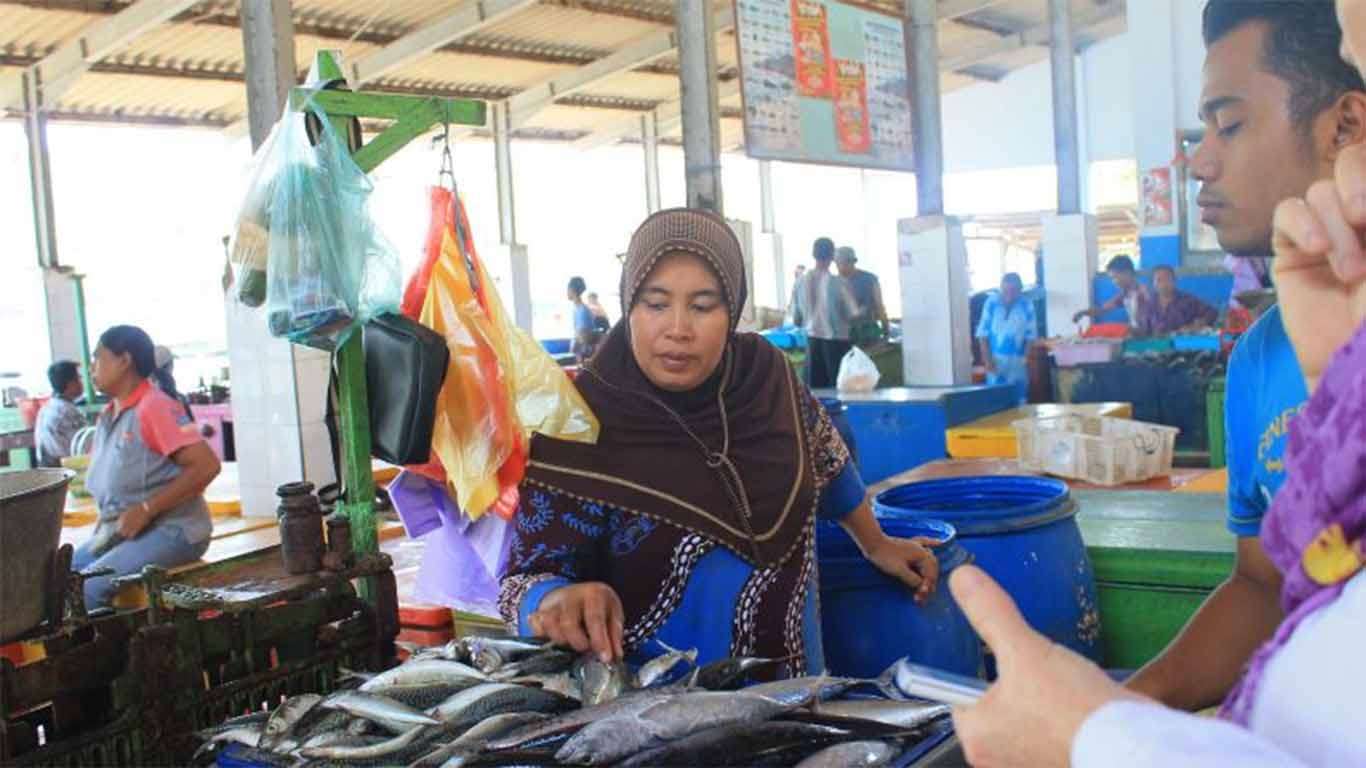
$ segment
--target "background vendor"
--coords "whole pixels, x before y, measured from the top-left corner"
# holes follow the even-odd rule
[[[75,571],[113,569],[115,576],[133,573],[150,564],[169,568],[198,560],[208,548],[212,525],[203,491],[221,470],[219,461],[191,423],[182,406],[148,381],[156,366],[153,343],[145,332],[133,326],[114,326],[101,336],[95,352],[92,373],[96,387],[112,400],[97,419],[93,453],[85,483],[99,508],[99,519],[94,535],[77,549],[72,561]],[[111,576],[86,580],[85,601],[90,608],[106,605],[112,596]]]
[[[1153,280],[1156,296],[1143,309],[1137,331],[1144,336],[1159,336],[1206,331],[1218,323],[1218,311],[1193,295],[1176,289],[1176,272],[1170,266],[1159,266],[1153,272]]]
[[[650,216],[631,240],[621,285],[623,318],[575,382],[603,428],[596,446],[534,437],[506,571],[501,582],[500,610],[512,630],[608,658],[657,653],[660,645],[698,649],[701,664],[733,656],[757,656],[785,660],[773,673],[786,676],[820,673],[824,668],[816,584],[815,533],[817,518],[839,522],[871,562],[924,600],[935,590],[939,564],[922,542],[887,537],[870,511],[863,482],[830,418],[799,380],[782,353],[757,335],[735,333],[747,292],[742,249],[727,222],[710,212],[678,208]]]
[[[987,374],[987,384],[1009,384],[1017,387],[1019,403],[1025,402],[1029,377],[1027,360],[1030,347],[1037,338],[1037,320],[1032,304],[1022,299],[1023,287],[1022,277],[1015,273],[1008,273],[1002,279],[999,294],[990,297],[984,306],[976,335]]]
[[[1084,317],[1089,317],[1095,320],[1110,312],[1123,307],[1127,313],[1129,325],[1135,328],[1139,326],[1147,307],[1154,299],[1152,290],[1147,286],[1139,282],[1136,268],[1132,259],[1127,256],[1117,256],[1109,262],[1106,272],[1119,293],[1100,306],[1080,311],[1073,316],[1073,323],[1078,322]]]
[[[82,396],[83,388],[78,365],[71,361],[57,361],[49,367],[47,373],[52,389],[52,396],[39,412],[35,424],[35,446],[39,467],[60,467],[62,459],[70,456],[73,437],[87,425],[85,417],[74,402]]]

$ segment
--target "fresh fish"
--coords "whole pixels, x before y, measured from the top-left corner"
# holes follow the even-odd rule
[[[454,685],[444,684],[413,686],[394,686],[376,692],[394,700],[420,710],[425,710],[437,705],[454,695],[482,683],[471,680],[467,683],[463,682]]]
[[[292,733],[293,737],[305,742],[318,735],[332,732],[345,731],[348,725],[354,719],[351,715],[343,711],[328,709],[320,705],[309,712],[295,725]]]
[[[768,698],[741,693],[697,692],[679,695],[632,716],[616,717],[594,723],[584,728],[555,753],[561,762],[585,765],[612,763],[638,753],[707,729],[754,724],[774,718],[793,707]]]
[[[357,736],[368,736],[377,733],[379,730],[375,723],[363,718],[354,718],[346,725],[345,730],[346,733]]]
[[[636,675],[636,688],[648,688],[653,686],[672,672],[681,663],[685,663],[690,666],[695,665],[698,653],[697,649],[691,649],[687,651],[671,651],[660,656],[641,666]]]
[[[374,742],[373,738],[355,734],[345,729],[341,730],[332,730],[314,735],[300,745],[299,752],[310,749],[330,747],[353,746],[363,746]]]
[[[239,726],[234,728],[216,733],[209,737],[206,741],[206,745],[214,745],[230,743],[235,743],[254,748],[259,746],[263,733],[262,727],[256,726]]]
[[[213,735],[222,732],[238,728],[255,726],[259,728],[264,726],[271,716],[271,711],[259,711],[231,718],[211,727],[199,730],[195,733],[202,739],[207,739]]]
[[[423,726],[414,726],[398,736],[379,743],[363,746],[344,746],[338,745],[300,749],[300,755],[305,758],[314,759],[357,761],[379,759],[398,752],[412,745],[427,729]]]
[[[289,735],[303,718],[323,701],[323,697],[316,694],[303,694],[288,699],[273,711],[266,723],[258,746],[263,749],[274,750]]]
[[[837,678],[825,676],[795,678],[757,685],[743,689],[744,693],[767,698],[794,707],[807,705],[814,701],[824,701],[835,697],[864,681],[848,678]]]
[[[505,666],[491,677],[501,681],[525,676],[545,674],[556,674],[569,671],[573,666],[577,656],[573,653],[557,649],[548,649],[538,654]]]
[[[828,747],[797,764],[796,768],[879,768],[888,764],[897,756],[898,751],[888,744],[880,741],[857,741],[838,744]]]
[[[814,707],[815,713],[849,719],[871,721],[910,730],[934,721],[951,713],[951,707],[933,702],[913,702],[870,700],[846,700],[820,703]]]
[[[677,694],[648,691],[622,697],[606,704],[572,711],[544,722],[531,725],[515,731],[506,736],[493,739],[486,746],[487,751],[501,751],[533,749],[568,737],[591,723],[612,718],[637,714],[665,701]]]
[[[476,668],[487,674],[493,673],[508,664],[522,660],[540,653],[546,649],[545,643],[534,643],[523,640],[475,636],[466,638],[462,642],[464,652]]]
[[[504,682],[512,684],[536,687],[578,701],[582,696],[581,683],[570,674],[561,673],[553,675],[535,675],[510,679]]]
[[[405,733],[412,725],[438,725],[437,720],[417,710],[382,696],[355,691],[347,691],[330,696],[320,706],[345,712],[355,717],[359,717],[376,723],[395,733]]]
[[[688,682],[689,687],[716,691],[733,689],[738,686],[749,673],[760,668],[788,661],[790,658],[767,658],[739,657],[719,660],[703,666],[695,670]]]
[[[367,693],[385,694],[385,690],[397,687],[444,685],[458,686],[463,685],[467,687],[488,681],[488,675],[460,662],[443,659],[424,659],[403,664],[373,677],[360,686],[358,690]]]
[[[484,745],[491,739],[500,737],[529,724],[545,720],[547,715],[540,713],[517,712],[490,717],[473,726],[451,742],[432,751],[410,764],[409,768],[434,768],[438,766],[445,768],[460,768],[472,757],[478,754]]]
[[[605,663],[593,656],[585,655],[575,664],[575,673],[580,682],[582,692],[581,699],[584,706],[594,706],[614,700],[630,687],[631,673],[625,664],[620,662]]]
[[[427,712],[440,721],[447,730],[469,727],[490,717],[511,712],[559,712],[573,706],[572,702],[555,694],[539,689],[504,683],[487,683],[461,692]]]
[[[745,764],[744,757],[749,754],[796,743],[825,744],[849,737],[849,732],[839,728],[801,723],[775,721],[752,726],[736,726],[706,730],[637,754],[619,763],[617,768],[649,768],[655,766],[676,766],[680,768],[709,768],[716,766]]]

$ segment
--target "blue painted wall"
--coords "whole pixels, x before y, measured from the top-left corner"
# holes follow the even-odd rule
[[[1208,273],[1182,274],[1178,271],[1178,289],[1192,294],[1224,313],[1232,291],[1233,279],[1232,275],[1227,273]],[[1097,306],[1103,304],[1117,294],[1117,289],[1107,275],[1102,274],[1095,277],[1093,289]],[[1102,317],[1099,322],[1128,322],[1127,313],[1121,308]],[[1151,272],[1140,272],[1140,282],[1152,286]]]

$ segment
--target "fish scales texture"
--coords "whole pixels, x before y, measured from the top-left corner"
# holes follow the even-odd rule
[[[490,741],[486,748],[491,751],[499,751],[521,749],[548,738],[577,731],[592,723],[614,717],[638,713],[665,701],[676,694],[646,692],[622,697],[606,704],[573,711],[545,722],[517,730],[507,736]]]
[[[359,687],[360,691],[370,693],[383,693],[385,689],[399,686],[456,685],[464,684],[468,686],[488,681],[488,676],[473,667],[458,661],[447,660],[442,658],[431,658],[408,662],[372,677]]]
[[[383,696],[352,691],[333,695],[325,700],[321,706],[344,711],[350,714],[376,723],[396,733],[405,732],[411,725],[435,725],[439,722],[431,716]]]
[[[834,745],[814,754],[798,764],[795,768],[880,768],[889,764],[897,755],[897,750],[885,742],[877,741],[857,741]]]
[[[694,734],[631,757],[618,764],[618,768],[653,768],[657,766],[676,766],[680,768],[709,767],[731,764],[749,753],[800,742],[849,738],[849,732],[842,729],[819,725],[775,721],[753,726],[735,726],[713,729]]]
[[[472,725],[488,717],[513,711],[557,711],[572,706],[572,702],[558,695],[539,689],[505,683],[487,683],[459,693],[428,711],[439,720],[449,725],[461,724]]]
[[[541,713],[518,712],[498,715],[488,718],[473,726],[447,744],[440,746],[411,763],[409,768],[431,768],[435,766],[448,766],[454,768],[462,764],[465,758],[478,753],[485,743],[494,738],[505,735],[528,724],[545,720],[548,716]],[[459,756],[461,760],[451,764]]]

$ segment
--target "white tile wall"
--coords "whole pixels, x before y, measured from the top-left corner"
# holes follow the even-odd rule
[[[305,478],[319,487],[336,481],[332,455],[328,432],[324,423],[311,424],[301,427],[301,436],[303,444]]]

